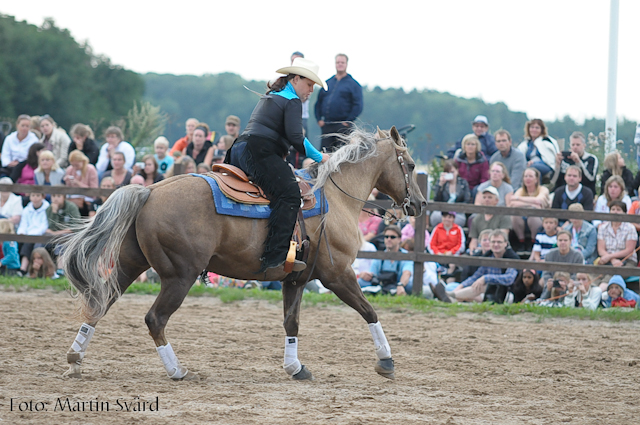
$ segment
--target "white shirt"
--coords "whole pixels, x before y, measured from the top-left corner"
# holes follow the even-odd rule
[[[132,171],[132,168],[135,162],[136,152],[132,145],[125,141],[121,141],[118,145],[115,150],[117,152],[122,152],[125,157],[125,163],[124,168],[129,171]],[[101,148],[99,156],[96,164],[96,168],[100,177],[106,171],[109,164],[110,160],[108,149],[108,143],[104,143]]]
[[[569,199],[575,199],[581,191],[583,186],[582,184],[579,184],[577,189],[573,190],[575,191],[570,191],[568,185],[565,186],[565,191]]]
[[[9,197],[4,205],[0,209],[0,215],[5,217],[10,218],[17,215],[21,216],[23,211],[22,200],[20,196],[10,193]]]
[[[20,224],[16,233],[18,234],[35,236],[44,235],[48,227],[49,223],[46,215],[46,211],[50,204],[44,199],[41,207],[36,210],[31,202],[24,208]]]
[[[17,131],[7,136],[2,147],[1,158],[2,167],[8,166],[12,161],[16,160],[19,162],[26,160],[30,146],[38,141],[38,137],[33,133],[29,131],[28,135],[21,141],[19,141],[17,135]]]
[[[356,258],[352,266],[357,276],[361,272],[370,270],[373,259]],[[374,244],[369,242],[365,241],[361,247],[360,251],[371,252],[375,252],[376,248]]]

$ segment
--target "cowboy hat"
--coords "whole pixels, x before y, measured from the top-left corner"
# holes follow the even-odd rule
[[[319,66],[313,62],[309,60],[300,57],[296,57],[291,66],[286,67],[278,69],[276,72],[282,74],[288,75],[289,74],[294,74],[302,76],[308,78],[320,86],[326,91],[327,87],[326,83],[319,78],[318,74]]]

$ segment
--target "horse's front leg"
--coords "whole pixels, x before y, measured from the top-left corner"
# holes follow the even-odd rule
[[[285,343],[284,362],[283,366],[285,371],[296,380],[312,380],[313,376],[309,369],[300,363],[297,353],[298,345],[298,334],[300,306],[304,285],[300,283],[282,282],[283,286],[282,290],[283,296],[284,320],[283,324],[286,332]]]
[[[373,307],[364,295],[358,283],[353,268],[349,267],[342,274],[330,279],[325,279],[331,282],[322,282],[325,287],[335,293],[340,299],[359,313],[364,318],[367,323],[373,339],[375,350],[378,360],[375,367],[375,371],[383,377],[391,379],[395,379],[395,375],[394,362],[391,355],[390,347],[384,332]]]

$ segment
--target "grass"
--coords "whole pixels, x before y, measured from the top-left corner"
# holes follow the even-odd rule
[[[612,309],[591,311],[579,308],[563,308],[542,307],[531,304],[519,304],[503,305],[483,303],[472,303],[446,304],[439,301],[413,297],[396,297],[379,295],[368,298],[377,310],[383,309],[398,312],[441,314],[453,316],[463,313],[482,314],[494,314],[500,316],[514,316],[522,314],[532,314],[544,318],[570,318],[582,320],[602,320],[615,322],[640,320],[640,310]],[[274,303],[282,302],[282,295],[280,291],[270,291],[255,289],[248,290],[236,288],[209,288],[202,286],[192,286],[188,296],[211,296],[218,297],[223,303],[230,303],[250,299],[264,300]],[[7,290],[24,291],[32,289],[48,289],[58,292],[67,291],[71,288],[67,279],[29,279],[17,277],[1,277],[0,282],[0,288]],[[305,293],[303,297],[303,306],[330,305],[345,305],[334,294]],[[157,295],[160,291],[160,284],[133,283],[125,293],[138,294]]]

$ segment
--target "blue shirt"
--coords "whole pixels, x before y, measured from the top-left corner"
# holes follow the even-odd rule
[[[386,260],[374,259],[371,265],[370,273],[376,276],[382,271],[395,271],[397,274],[397,276],[398,282],[405,271],[409,271],[412,276],[413,270],[413,262],[409,261]],[[405,253],[409,252],[401,248],[400,247],[399,251]]]
[[[16,270],[20,269],[20,260],[18,252],[18,246],[17,242],[11,241],[4,241],[2,244],[2,250],[4,257],[0,260],[0,264],[8,269]]]

